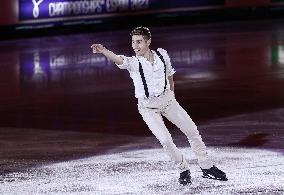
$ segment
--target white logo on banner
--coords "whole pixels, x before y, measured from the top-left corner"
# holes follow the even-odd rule
[[[33,13],[34,18],[37,18],[39,15],[39,5],[45,0],[41,0],[37,1],[36,0],[32,0],[34,6]]]

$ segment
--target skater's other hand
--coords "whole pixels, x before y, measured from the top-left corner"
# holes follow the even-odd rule
[[[99,44],[92,44],[91,47],[93,49],[93,53],[101,53],[106,49],[103,45]]]

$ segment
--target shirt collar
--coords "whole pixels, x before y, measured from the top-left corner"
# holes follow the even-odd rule
[[[142,56],[138,56],[136,55],[137,58],[146,60],[147,61],[148,61],[146,57]],[[156,60],[155,54],[156,55],[157,55],[155,51],[156,50],[152,50],[150,51],[154,53],[154,64]]]

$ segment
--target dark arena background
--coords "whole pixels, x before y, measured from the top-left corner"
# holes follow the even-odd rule
[[[101,195],[136,194],[185,194],[263,194],[267,195],[284,194],[284,0],[1,0],[0,31],[0,194],[97,194]],[[171,58],[172,65],[176,71],[175,78],[175,97],[196,123],[204,141],[208,148],[208,153],[217,166],[225,171],[229,180],[225,182],[202,178],[202,172],[186,138],[176,126],[164,120],[176,144],[185,154],[191,170],[192,185],[182,186],[178,182],[179,173],[158,141],[145,124],[137,109],[137,100],[134,96],[134,88],[128,72],[120,69],[103,55],[93,54],[90,46],[94,43],[101,43],[117,54],[134,55],[131,45],[130,31],[137,26],[148,26],[152,34],[152,49],[165,48]]]

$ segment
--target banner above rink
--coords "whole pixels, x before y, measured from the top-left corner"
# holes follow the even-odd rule
[[[119,13],[137,12],[139,11],[169,9],[182,9],[191,7],[193,8],[205,6],[220,6],[225,4],[225,0],[19,0],[19,21],[30,20],[46,19],[55,18],[62,18],[86,16],[96,16],[94,15],[103,16],[114,16],[111,14],[117,13],[119,16]]]

